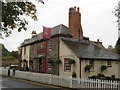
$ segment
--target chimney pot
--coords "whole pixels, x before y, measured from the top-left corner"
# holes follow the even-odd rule
[[[79,7],[77,7],[77,11],[79,12]]]
[[[73,12],[74,10],[74,8],[72,6],[70,9],[69,7],[69,12]]]
[[[36,31],[33,30],[32,33],[32,37],[36,36],[37,32],[36,34]]]
[[[99,42],[99,39],[97,39],[97,42]]]
[[[76,6],[74,6],[74,11],[76,11]]]

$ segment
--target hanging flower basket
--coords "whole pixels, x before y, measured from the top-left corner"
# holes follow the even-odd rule
[[[103,71],[107,69],[107,66],[105,65],[101,65],[101,71]]]
[[[90,72],[91,66],[92,65],[86,65],[85,68],[85,72],[88,71]]]
[[[69,64],[75,64],[75,60],[74,59],[70,59],[69,62]]]
[[[59,60],[56,60],[56,64],[62,64],[61,60],[57,59]]]
[[[53,65],[54,61],[53,63],[53,60],[50,60],[47,62]]]

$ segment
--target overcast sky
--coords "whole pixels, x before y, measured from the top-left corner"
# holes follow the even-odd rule
[[[53,27],[60,24],[64,24],[64,25],[68,26],[68,16],[69,8],[75,6],[80,7],[80,8],[82,23],[83,32],[84,36],[89,37],[91,41],[92,40],[95,40],[100,39],[100,41],[104,43],[103,44],[106,48],[109,45],[115,46],[116,40],[117,42],[118,34],[117,24],[116,21],[117,19],[112,12],[117,4],[118,0],[44,0],[45,4],[39,3],[36,1],[32,2],[37,6],[38,14],[37,12],[38,20],[39,21],[34,21],[29,18],[26,19],[29,21],[28,29],[27,31],[17,32],[17,30],[12,31],[12,33],[9,37],[5,38],[2,41],[0,38],[0,42],[4,44],[6,48],[10,51],[15,50],[17,50],[17,47],[25,40],[23,39],[31,38],[31,32],[34,30],[38,33],[42,32],[42,26]]]

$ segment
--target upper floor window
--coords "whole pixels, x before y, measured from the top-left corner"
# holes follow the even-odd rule
[[[49,62],[48,64],[48,69],[51,70],[52,68],[52,66]]]
[[[71,60],[69,58],[65,58],[64,61],[64,71],[71,71],[71,64],[69,64],[69,60]]]
[[[107,61],[107,65],[108,67],[112,67],[112,65],[111,61]]]
[[[94,69],[94,60],[90,60],[89,63],[91,65],[91,69]]]
[[[49,42],[49,51],[52,51],[52,39],[50,39]]]

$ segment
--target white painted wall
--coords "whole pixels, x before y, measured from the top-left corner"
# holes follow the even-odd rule
[[[28,68],[29,66],[30,54],[30,44],[29,46],[22,47],[22,60],[25,59],[28,61]],[[24,55],[24,51],[25,47],[26,47],[26,53]],[[22,66],[23,68],[23,64],[22,62]]]
[[[101,72],[101,65],[107,65],[107,61],[99,60],[95,60],[94,65],[94,69],[89,72],[85,72],[85,66],[88,64],[89,60],[86,60],[82,61],[82,78],[87,78],[87,77],[95,75],[96,76],[98,74],[104,74],[106,76],[110,76],[111,78],[112,75],[116,75],[114,76],[118,78],[118,61],[112,61],[111,64],[112,62],[112,67],[108,67],[106,70]]]
[[[62,61],[62,65],[59,66],[59,75],[62,76],[67,76],[71,77],[72,76],[72,72],[75,71],[78,77],[80,76],[79,69],[80,68],[79,63],[79,58],[77,58],[75,54],[66,46],[65,45],[63,41],[61,39],[60,41],[60,60]],[[72,65],[71,67],[71,71],[69,72],[64,71],[64,58],[70,58],[75,60],[75,65]]]
[[[120,79],[120,60],[118,63],[118,76]]]

